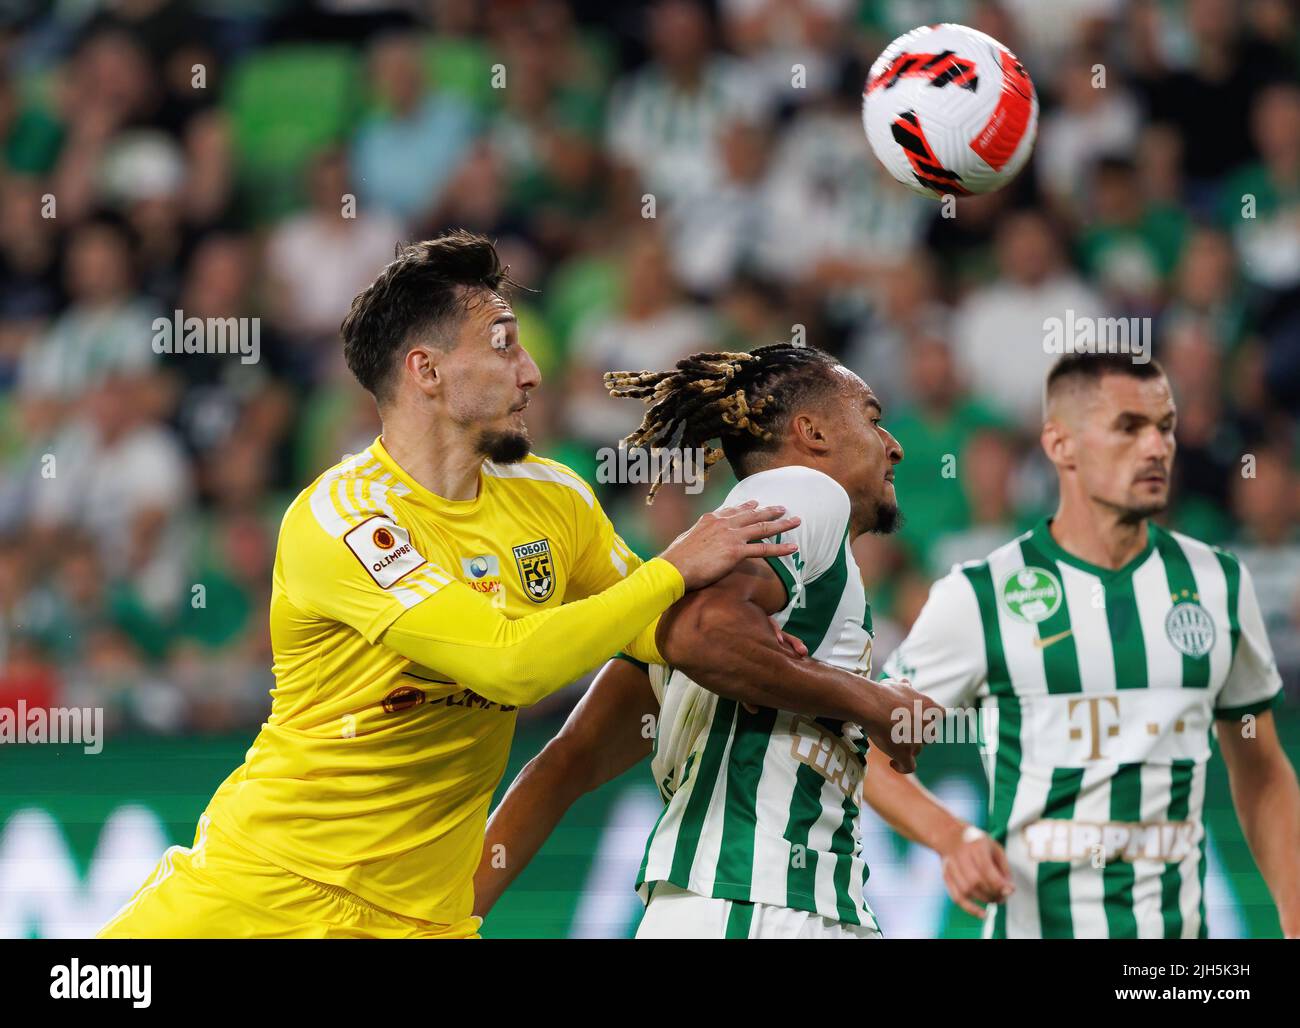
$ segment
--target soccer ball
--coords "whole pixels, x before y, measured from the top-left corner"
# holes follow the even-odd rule
[[[872,151],[892,176],[913,191],[931,197],[988,193],[1005,185],[1021,170],[1030,155],[1037,130],[1038,102],[1031,79],[1014,54],[992,37],[961,25],[946,23],[916,29],[894,40],[872,65],[864,90],[863,124]]]

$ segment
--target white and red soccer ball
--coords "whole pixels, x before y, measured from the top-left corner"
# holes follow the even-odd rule
[[[1020,171],[1030,156],[1037,130],[1038,102],[1031,79],[1014,54],[992,37],[961,25],[946,23],[915,29],[894,40],[873,64],[864,89],[863,123],[872,151],[893,177],[917,193],[934,198],[987,193],[1002,187]]]

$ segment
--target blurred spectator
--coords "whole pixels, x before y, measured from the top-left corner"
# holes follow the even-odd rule
[[[530,223],[536,243],[552,257],[559,257],[578,245],[594,210],[602,205],[608,160],[600,144],[604,126],[604,92],[607,87],[607,56],[598,40],[579,30],[567,5],[549,0],[519,11],[521,17],[507,19],[499,38],[505,66],[510,69],[510,88],[501,91],[502,108],[486,130],[506,184],[510,216]]]
[[[963,472],[961,479],[969,514],[969,525],[962,530],[939,536],[932,548],[927,570],[931,578],[938,578],[948,573],[955,564],[970,560],[980,560],[1028,527],[1015,510],[1014,485],[1017,457],[1013,440],[1002,431],[984,429],[976,431],[965,443],[963,450]]]
[[[765,202],[769,213],[762,239],[763,268],[773,275],[818,296],[863,288],[872,276],[905,260],[917,241],[932,204],[895,184],[877,162],[865,158],[861,117],[862,79],[847,69],[833,94],[802,109],[785,130],[773,154]]]
[[[347,156],[341,148],[319,152],[307,170],[310,208],[276,225],[268,240],[266,258],[271,280],[267,298],[275,307],[275,324],[296,339],[323,344],[334,339],[354,296],[374,279],[377,270],[393,258],[396,246],[404,241],[401,223],[378,208],[372,211],[347,205],[346,197],[354,194]]]
[[[31,634],[41,640],[44,649],[60,667],[67,669],[87,659],[92,638],[100,631],[121,635],[134,649],[155,659],[162,656],[167,645],[161,622],[146,610],[130,585],[120,579],[107,577],[97,548],[92,538],[70,529],[62,540],[52,575],[38,585],[32,596],[33,606],[29,623]]]
[[[18,383],[23,391],[68,401],[109,373],[142,371],[154,361],[151,345],[154,306],[134,293],[133,255],[125,228],[113,219],[89,220],[75,229],[69,243],[63,283],[70,302],[45,335],[26,349]]]
[[[951,330],[951,312],[940,299],[934,264],[925,250],[918,250],[894,267],[883,270],[872,279],[873,292],[870,312],[855,332],[843,357],[846,363],[861,376],[893,411],[915,402],[918,398],[913,394],[908,347],[912,340],[919,338],[947,338]]]
[[[1223,201],[1224,221],[1235,241],[1245,277],[1258,286],[1274,290],[1288,290],[1300,285],[1300,84],[1294,82],[1272,86],[1260,93],[1251,111],[1250,125],[1261,160],[1242,169],[1229,180]]]
[[[41,217],[42,198],[39,180],[24,174],[0,178],[0,389],[11,386],[22,356],[47,322],[59,309],[63,300],[59,271],[60,249],[55,220]]]
[[[909,339],[906,354],[911,404],[894,411],[887,396],[882,396],[885,426],[901,441],[905,457],[895,470],[896,489],[904,516],[901,537],[924,564],[933,545],[947,533],[964,530],[970,525],[970,508],[963,484],[966,474],[967,448],[980,430],[1003,425],[997,412],[968,392],[961,381],[951,345],[936,336],[919,335]]]
[[[1134,162],[1124,157],[1109,157],[1095,162],[1091,185],[1092,222],[1079,233],[1078,244],[1081,267],[1105,293],[1111,308],[1130,314],[1149,315],[1159,309],[1167,283],[1176,267],[1188,229],[1186,214],[1176,206],[1146,199]]]
[[[1099,297],[1065,264],[1059,240],[1042,215],[1023,211],[1004,221],[996,234],[998,279],[972,292],[959,306],[954,319],[953,351],[966,378],[978,394],[988,397],[996,406],[1030,430],[1041,422],[1043,381],[1055,355],[1046,348],[1049,319],[1098,318],[1104,313]]]
[[[1244,441],[1240,425],[1227,409],[1222,394],[1224,360],[1220,344],[1204,323],[1187,322],[1165,336],[1161,356],[1171,384],[1178,409],[1177,441],[1178,450],[1174,468],[1174,486],[1179,502],[1175,512],[1179,527],[1195,537],[1221,543],[1231,534],[1227,518],[1228,495],[1233,475],[1239,471]]]
[[[34,490],[31,520],[40,545],[56,553],[61,535],[70,530],[84,532],[95,540],[106,572],[131,581],[150,610],[162,611],[173,603],[183,586],[186,522],[191,496],[190,476],[183,453],[174,435],[149,419],[142,395],[147,385],[143,378],[107,377],[87,391],[83,415],[72,421],[53,441],[54,472]]]
[[[716,144],[725,126],[738,118],[753,120],[762,113],[762,92],[756,88],[752,73],[736,59],[713,50],[713,30],[707,8],[696,0],[659,0],[646,11],[646,36],[654,59],[615,87],[611,102],[607,144],[613,156],[636,173],[642,185],[665,206],[711,193],[723,177]]]
[[[1085,181],[1090,164],[1097,154],[1133,152],[1139,132],[1139,111],[1135,100],[1096,55],[1077,53],[1070,56],[1057,70],[1059,107],[1043,115],[1037,147],[1041,179],[1049,198],[1064,212],[1077,215],[1083,206]]]
[[[1300,480],[1290,466],[1284,449],[1274,446],[1256,451],[1252,478],[1243,474],[1234,476],[1231,489],[1232,509],[1239,522],[1237,537],[1231,545],[1252,575],[1263,618],[1282,666],[1293,666],[1300,658],[1300,533],[1296,530],[1300,521]]]
[[[148,54],[134,35],[127,30],[107,28],[87,36],[69,62],[57,87],[65,131],[57,164],[52,173],[52,185],[62,217],[73,221],[89,214],[93,206],[101,163],[121,132],[148,124],[159,114],[161,104],[156,71],[150,63]]]
[[[466,154],[477,129],[472,110],[457,96],[431,89],[426,81],[417,38],[407,35],[381,36],[369,49],[368,60],[371,88],[378,109],[358,128],[353,151],[353,167],[363,211],[373,209],[406,219],[418,217],[435,205],[442,189]]]
[[[1156,41],[1178,38],[1176,33],[1156,24],[1142,30],[1154,37],[1147,53],[1154,60],[1137,62],[1135,74],[1144,79],[1151,119],[1173,123],[1182,137],[1183,168],[1188,180],[1188,199],[1196,210],[1210,212],[1218,198],[1220,178],[1254,156],[1249,120],[1243,113],[1250,111],[1262,87],[1281,78],[1295,78],[1294,54],[1286,55],[1274,42],[1256,38],[1243,21],[1243,7],[1235,0],[1187,0],[1177,16],[1189,32],[1191,53],[1185,66],[1177,67]],[[1147,4],[1134,5],[1139,13]]]
[[[749,122],[734,121],[721,130],[718,144],[722,167],[721,180],[714,189],[691,196],[670,209],[666,224],[672,245],[674,267],[684,285],[697,294],[715,294],[743,268],[758,267],[766,212],[765,175],[769,144],[765,129]]]
[[[835,89],[843,60],[842,39],[855,6],[850,0],[722,0],[719,9],[727,42],[754,69],[756,81],[769,97],[773,105],[792,102],[790,88],[795,75],[800,75],[801,96],[816,98]]]
[[[1247,309],[1237,281],[1238,268],[1229,242],[1223,233],[1203,228],[1191,234],[1182,252],[1174,286],[1174,294],[1164,313],[1163,327],[1166,332],[1175,332],[1186,323],[1193,322],[1203,327],[1210,340],[1225,351],[1233,350],[1243,340],[1247,326]]]
[[[270,463],[271,468],[260,487],[291,479],[287,446],[294,410],[294,393],[322,375],[332,349],[322,337],[286,340],[271,327],[260,324],[255,314],[255,247],[250,239],[235,234],[213,233],[196,248],[178,305],[187,318],[201,319],[208,325],[226,324],[258,341],[257,363],[246,363],[241,356],[189,355],[168,357],[165,366],[179,395],[174,420],[188,450],[195,455],[195,470],[201,487],[207,490],[214,466],[220,468],[242,459],[257,467]]]
[[[607,370],[637,370],[668,367],[692,351],[715,348],[717,328],[705,312],[685,299],[672,273],[665,246],[655,233],[647,230],[637,235],[628,247],[623,269],[623,298],[621,309],[608,315],[594,315],[576,330],[572,352],[573,365],[567,384],[570,420],[567,429],[575,436],[596,446],[610,446],[637,426],[642,413],[631,402],[609,398],[602,381]]]

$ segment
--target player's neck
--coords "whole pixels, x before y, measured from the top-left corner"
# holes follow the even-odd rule
[[[1149,532],[1147,518],[1135,522],[1124,520],[1119,512],[1092,504],[1062,502],[1049,525],[1050,534],[1057,544],[1069,554],[1095,566],[1115,570],[1123,567],[1139,555],[1148,543]]]
[[[483,457],[471,435],[446,424],[409,425],[403,418],[385,418],[381,441],[388,454],[414,481],[437,496],[450,501],[473,500],[478,494]]]

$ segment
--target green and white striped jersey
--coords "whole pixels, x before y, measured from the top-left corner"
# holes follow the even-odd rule
[[[858,726],[767,709],[750,714],[743,706],[704,690],[679,671],[652,668],[651,681],[662,704],[651,767],[667,804],[649,838],[636,888],[647,902],[655,883],[664,881],[703,896],[763,903],[817,913],[833,920],[879,929],[862,893],[868,870],[862,858],[859,819],[867,741]],[[788,603],[774,619],[807,645],[811,657],[854,672],[869,673],[872,645],[870,611],[848,536],[850,501],[842,487],[830,477],[807,467],[781,467],[747,477],[730,492],[725,506],[756,498],[761,504],[783,504],[803,522],[781,540],[798,542],[800,551],[790,557],[769,560],[786,586]]]
[[[945,706],[979,708],[981,751],[990,790],[989,830],[1006,848],[1016,890],[1006,903],[990,908],[985,937],[1177,938],[1205,936],[1205,832],[1202,811],[1213,721],[1223,719],[1223,730],[1242,731],[1244,718],[1264,710],[1279,696],[1281,686],[1250,577],[1234,555],[1150,524],[1147,547],[1123,568],[1111,570],[1089,565],[1059,547],[1045,522],[982,560],[959,565],[937,583],[907,638],[885,664],[886,677],[904,677]]]

